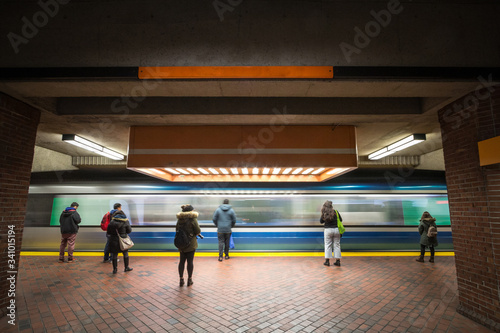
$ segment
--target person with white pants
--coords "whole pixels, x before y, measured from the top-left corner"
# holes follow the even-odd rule
[[[337,260],[333,265],[340,266],[341,253],[340,241],[341,235],[338,228],[337,223],[339,221],[343,221],[338,211],[333,209],[332,201],[327,200],[324,204],[322,208],[321,213],[320,223],[325,225],[324,233],[325,255],[325,261],[323,265],[330,266],[330,259],[334,258]]]

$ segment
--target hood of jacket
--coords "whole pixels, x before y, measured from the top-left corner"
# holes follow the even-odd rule
[[[430,218],[424,218],[423,217],[422,222],[430,225],[431,224],[435,222],[436,220],[436,219],[432,217]]]
[[[227,211],[232,208],[232,206],[228,204],[224,204],[220,205],[220,207],[223,211]]]
[[[71,207],[69,207],[65,209],[62,213],[63,216],[69,216],[75,213],[76,211],[76,209]]]
[[[177,219],[193,219],[198,217],[199,215],[199,213],[195,211],[188,211],[186,212],[178,212],[176,215]]]

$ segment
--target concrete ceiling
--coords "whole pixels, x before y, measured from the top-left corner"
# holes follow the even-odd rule
[[[133,125],[173,125],[244,124],[266,125],[278,117],[283,124],[298,125],[342,124],[357,126],[359,160],[365,160],[368,154],[413,133],[427,133],[427,142],[402,151],[398,155],[422,155],[441,149],[440,128],[436,111],[478,87],[478,82],[469,81],[351,80],[334,81],[322,80],[200,80],[186,81],[180,80],[162,81],[118,80],[47,80],[19,81],[0,81],[1,91],[43,110],[35,145],[72,156],[88,156],[93,154],[61,141],[61,134],[74,133],[122,153],[127,154],[128,128]]]

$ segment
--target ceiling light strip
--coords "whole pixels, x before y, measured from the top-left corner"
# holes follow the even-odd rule
[[[377,160],[394,153],[402,150],[426,140],[426,134],[413,134],[409,136],[385,147],[368,155],[368,159],[373,160]]]

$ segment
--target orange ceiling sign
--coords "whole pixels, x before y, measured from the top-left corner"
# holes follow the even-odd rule
[[[138,75],[139,79],[329,79],[333,78],[333,66],[186,66],[184,67],[139,67]]]
[[[500,163],[500,136],[499,136],[486,140],[478,142],[479,155],[480,161],[480,166],[484,166],[494,164]]]
[[[314,182],[326,180],[357,168],[356,132],[354,126],[282,126],[270,125],[268,126],[135,126],[130,128],[129,148],[127,162],[127,168],[158,178],[170,181],[308,181]]]

